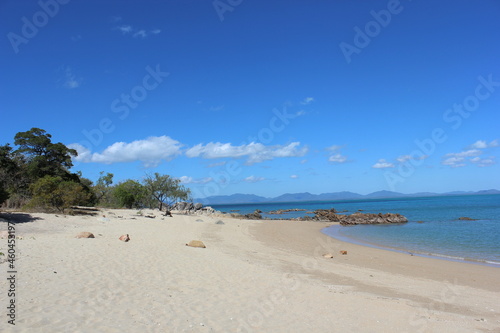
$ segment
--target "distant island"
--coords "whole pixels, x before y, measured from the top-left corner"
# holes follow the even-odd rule
[[[287,193],[274,198],[270,198],[249,194],[238,194],[215,196],[194,199],[195,202],[200,202],[206,205],[239,204],[265,203],[278,202],[295,202],[318,201],[354,200],[359,199],[371,199],[417,197],[444,196],[465,195],[483,195],[500,194],[500,190],[491,189],[490,190],[472,191],[456,191],[443,193],[423,192],[408,194],[390,191],[379,191],[364,195],[346,191],[330,193],[312,194],[308,192],[300,193]]]

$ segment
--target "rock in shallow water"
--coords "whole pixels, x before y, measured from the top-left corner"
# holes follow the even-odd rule
[[[338,222],[342,225],[374,224],[404,223],[408,222],[407,218],[403,215],[390,213],[384,214],[361,213],[357,212],[351,215],[347,215],[337,214],[337,211],[335,209],[325,210],[322,209],[314,211],[315,215],[311,220],[325,221]]]
[[[383,214],[381,213],[377,214],[365,213],[367,214],[361,213],[356,213],[347,216],[341,219],[340,224],[343,225],[371,224],[381,224],[400,223],[404,223],[408,222],[407,218],[403,215],[390,213]]]

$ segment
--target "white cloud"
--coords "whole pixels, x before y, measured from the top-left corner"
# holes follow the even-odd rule
[[[494,140],[489,143],[483,140],[479,140],[474,143],[466,148],[467,149],[482,149],[498,147],[499,145],[499,144],[498,140]]]
[[[480,167],[485,167],[490,166],[496,164],[494,155],[489,157],[490,158],[482,158],[482,159],[479,157],[472,158],[470,161]]]
[[[328,147],[325,149],[329,151],[335,152],[343,148],[345,146],[337,145],[333,145]]]
[[[135,28],[130,25],[125,25],[117,26],[113,29],[120,31],[124,35],[130,34],[132,37],[137,38],[145,38],[149,36],[150,34],[157,35],[161,33],[161,29],[154,29],[149,31],[149,32],[145,29],[139,29]]]
[[[246,177],[244,180],[245,182],[254,183],[266,180],[264,177],[255,177],[253,174],[252,176]]]
[[[477,166],[481,167],[485,167],[490,166],[496,164],[495,156],[491,156],[487,158],[481,158],[478,156],[482,155],[484,150],[491,148],[495,148],[499,146],[498,138],[494,140],[489,142],[489,143],[485,140],[478,140],[472,144],[466,147],[463,151],[456,153],[449,153],[443,156],[442,165],[446,165],[454,168],[459,167],[463,167],[469,162]]]
[[[399,156],[397,159],[398,162],[403,163],[412,159],[410,155],[401,155],[403,156]]]
[[[163,160],[169,161],[180,154],[181,143],[167,136],[151,137],[144,140],[139,140],[129,143],[121,142],[117,142],[107,147],[100,153],[93,153],[88,149],[79,144],[71,144],[67,146],[78,151],[78,155],[75,160],[86,163],[99,163],[110,164],[122,162],[128,162],[141,161],[145,167],[155,167]]]
[[[394,166],[394,164],[386,161],[385,159],[379,159],[377,163],[372,166],[372,168],[393,168]]]
[[[468,149],[483,149],[488,147],[488,146],[486,142],[487,141],[479,140],[473,144],[469,146],[468,145]]]
[[[442,161],[442,164],[445,165],[455,168],[460,167],[462,167],[466,165],[464,162],[465,162],[465,158],[463,157],[449,157]]]
[[[179,178],[182,184],[206,184],[214,180],[213,179],[212,177],[207,177],[199,179],[195,179],[192,177],[186,176],[182,176]]]
[[[64,77],[65,75],[64,82],[64,87],[70,89],[74,89],[79,87],[81,83],[82,79],[77,77],[73,74],[72,70],[68,65],[64,70]]]
[[[137,37],[135,38],[139,37],[143,38],[147,37],[147,34],[145,30],[139,30],[133,34],[133,37]]]
[[[446,165],[454,168],[466,166],[467,158],[474,157],[476,157],[482,154],[482,151],[478,149],[470,149],[468,150],[457,153],[450,153],[446,154],[443,158],[442,165]],[[477,144],[480,146],[481,144],[482,143]]]
[[[343,163],[347,162],[347,157],[342,155],[341,156],[340,152],[329,157],[329,162],[339,163]]]
[[[208,159],[225,158],[236,158],[247,157],[247,164],[259,163],[267,160],[271,160],[275,158],[304,156],[308,151],[308,147],[303,147],[299,148],[301,142],[293,142],[285,146],[280,145],[270,146],[266,146],[260,143],[252,143],[238,146],[234,146],[230,143],[211,142],[205,145],[199,144],[187,150],[185,154],[189,158],[200,157]]]
[[[131,33],[133,29],[132,28],[130,25],[121,25],[123,26],[119,26],[115,28],[120,31],[124,34],[126,34]]]
[[[316,100],[312,97],[307,97],[301,102],[301,104],[306,105],[307,105],[315,101]]]
[[[423,160],[429,157],[427,156],[429,155],[424,155],[416,157],[417,156],[406,155],[402,155],[397,158],[397,162],[404,163],[411,160]]]
[[[222,111],[224,109],[224,105],[220,105],[216,106],[211,106],[209,109],[209,111],[214,112]]]
[[[334,153],[334,154],[330,156],[328,160],[329,162],[338,163],[343,163],[347,162],[347,156],[342,155],[339,151],[346,146],[337,145],[333,145],[328,147],[325,149]]]
[[[483,150],[490,148],[495,148],[499,146],[498,139],[488,142],[484,140],[478,140],[472,144],[466,147],[464,151],[457,153],[450,153],[446,154],[443,158],[442,164],[455,168],[465,166],[469,162],[474,164],[480,167],[485,167],[490,166],[495,164],[495,157],[491,156],[487,158],[482,158],[478,157],[483,153]]]
[[[445,155],[448,157],[473,157],[478,156],[482,154],[482,151],[481,151],[477,149],[472,149],[458,153],[449,153]]]
[[[299,176],[297,175],[291,175],[290,178],[295,179],[299,178]]]

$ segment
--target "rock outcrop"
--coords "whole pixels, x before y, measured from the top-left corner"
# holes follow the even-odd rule
[[[328,210],[324,209],[315,210],[314,212],[316,220],[325,221],[340,222],[341,218],[345,217],[345,215],[340,215],[336,214],[339,213],[333,208],[332,208]]]
[[[383,214],[381,213],[377,214],[365,213],[355,213],[351,215],[347,215],[339,221],[341,225],[347,225],[370,224],[381,224],[400,223],[404,223],[408,222],[407,218],[403,215],[390,213]]]
[[[407,218],[403,215],[390,213],[383,214],[381,213],[377,214],[356,212],[356,213],[349,215],[337,214],[337,211],[333,208],[328,210],[324,209],[314,211],[315,216],[313,217],[308,216],[301,218],[301,220],[308,221],[323,221],[338,222],[342,225],[374,224],[404,223],[408,222]]]
[[[216,210],[209,206],[205,206],[201,203],[180,202],[176,202],[169,210],[174,211],[176,211],[182,214],[187,214],[208,215],[219,213]]]
[[[262,215],[260,214],[263,212],[257,209],[252,213],[247,214],[246,213],[245,218],[253,220],[258,220],[262,219]]]
[[[275,215],[279,215],[291,212],[304,211],[306,211],[306,209],[302,209],[295,208],[291,209],[283,209],[271,211],[270,210],[267,214]]]

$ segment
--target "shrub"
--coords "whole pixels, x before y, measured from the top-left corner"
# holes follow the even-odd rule
[[[29,207],[38,207],[50,210],[56,209],[61,212],[70,207],[76,205],[86,205],[90,203],[92,199],[92,194],[86,190],[84,186],[79,183],[68,181],[64,181],[61,177],[45,176],[32,185],[31,189],[33,196],[29,204]]]

